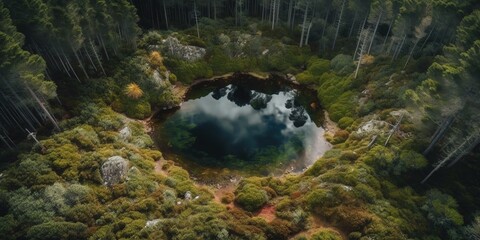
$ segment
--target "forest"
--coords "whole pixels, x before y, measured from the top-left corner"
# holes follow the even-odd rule
[[[480,239],[480,147],[480,2],[475,0],[98,0],[0,0],[0,239],[296,239],[329,240],[344,239]],[[249,75],[261,82],[282,81],[282,85],[316,92],[315,100],[305,104],[307,97],[295,96],[287,100],[286,110],[292,111],[289,119],[302,126],[306,121],[321,122],[330,148],[311,164],[298,172],[286,171],[282,174],[262,174],[262,166],[279,166],[298,153],[300,139],[281,145],[285,154],[274,148],[259,149],[254,163],[244,162],[232,165],[250,165],[258,172],[237,178],[232,169],[222,169],[225,175],[207,171],[209,181],[201,181],[199,176],[160,148],[153,122],[183,107],[189,100],[209,96],[207,87],[187,98],[192,88]],[[216,88],[211,96],[217,100],[224,97],[242,108],[250,103],[254,111],[264,111],[279,92],[254,92],[252,88],[245,92]],[[183,120],[165,125],[169,138],[161,141],[180,148],[191,148],[196,140],[190,134],[197,126]],[[236,157],[228,155],[228,161],[239,161]]]

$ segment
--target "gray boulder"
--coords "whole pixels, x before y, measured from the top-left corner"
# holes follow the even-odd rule
[[[127,175],[129,162],[125,159],[120,156],[112,156],[103,164],[101,169],[104,182],[105,185],[110,186],[117,184],[123,181]]]

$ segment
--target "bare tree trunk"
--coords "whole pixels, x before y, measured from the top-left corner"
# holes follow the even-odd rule
[[[480,134],[478,131],[473,133],[469,136],[457,147],[453,150],[448,153],[446,157],[439,161],[436,166],[421,182],[422,184],[426,182],[432,175],[449,161],[453,158],[455,157],[455,159],[451,162],[450,166],[454,164],[472,149],[477,145],[480,143]]]
[[[275,25],[278,25],[280,14],[281,0],[277,0],[277,5],[276,16]]]
[[[369,32],[371,30],[367,29],[363,34],[364,34],[362,43],[360,44],[362,45],[361,48],[358,60],[357,66],[355,72],[354,79],[356,79],[357,78],[360,67],[363,57],[364,54],[366,50],[366,46],[368,38]]]
[[[289,3],[288,13],[287,22],[288,27],[290,27],[292,22],[291,20],[293,11],[293,0],[290,0]]]
[[[70,73],[67,67],[59,53],[57,49],[55,48],[57,47],[53,47],[53,49],[54,49],[57,56],[57,57],[61,63],[64,69],[65,73],[67,73],[68,76],[71,77]]]
[[[397,122],[395,126],[391,129],[390,133],[384,145],[384,146],[388,146],[387,145],[391,137],[399,128],[402,121],[404,117],[404,114],[402,114],[400,118]]]
[[[46,107],[45,107],[44,103],[40,101],[40,100],[30,87],[26,84],[25,83],[26,88],[30,94],[35,100],[40,107],[46,115],[50,121],[54,126],[56,130],[60,130],[60,128],[54,118],[50,113]]]
[[[91,39],[92,38],[89,38],[89,42],[92,49],[101,69],[104,74],[105,75],[106,75],[105,71],[103,67],[100,59],[97,53],[94,45]]]
[[[368,16],[369,15],[367,15],[364,20],[362,25],[359,31],[359,36],[357,42],[356,48],[354,53],[353,56],[354,61],[356,58],[357,52],[358,54],[358,49],[360,45],[360,43],[362,40],[362,32],[365,26]]]
[[[105,55],[107,58],[107,60],[110,60],[108,53],[108,51],[106,49],[105,45],[103,41],[103,37],[101,35],[97,35],[97,39],[98,39],[100,44],[101,44],[104,51]]]
[[[199,39],[200,37],[200,33],[199,28],[198,17],[196,5],[196,0],[194,3],[194,15],[196,24],[197,36]]]
[[[303,22],[302,27],[301,38],[299,46],[302,47],[303,45],[304,38],[306,25],[308,13],[308,9],[309,5],[307,2],[305,9]]]
[[[65,61],[67,65],[72,71],[72,72],[77,80],[80,82],[81,82],[81,81],[77,74],[76,73],[75,69],[74,69],[65,53],[63,49],[61,47],[60,49],[65,59]]]
[[[14,146],[10,145],[9,141],[7,141],[7,136],[5,135],[4,137],[1,133],[0,136],[0,141],[1,139],[4,144],[5,145],[11,150],[15,149],[14,148]]]
[[[163,0],[163,7],[165,22],[167,31],[169,28],[168,19],[166,7],[166,3],[164,2],[167,0]]]
[[[383,9],[381,10],[376,23],[374,31],[372,35],[370,44],[368,49],[367,54],[370,54],[371,48],[375,39],[375,36],[381,19],[383,14]]]
[[[406,39],[406,34],[404,34],[404,36],[400,44],[397,48],[394,54],[392,61],[396,60],[396,59],[400,53],[403,47],[404,43]]]
[[[454,118],[454,114],[450,115],[452,116],[447,117],[437,129],[433,136],[432,137],[429,146],[424,150],[423,155],[427,155],[433,148],[437,142],[441,140],[446,132],[446,131],[451,125],[454,121],[455,117]]]
[[[353,32],[353,31],[356,21],[358,13],[359,12],[355,11],[353,21],[350,29],[349,32],[348,38],[350,38]]]
[[[272,0],[273,5],[272,7],[273,11],[272,9],[273,12],[272,17],[273,15],[271,22],[271,29],[274,30],[275,26],[276,19],[276,15],[277,7],[276,9],[277,0]]]
[[[83,49],[86,53],[87,57],[89,60],[91,64],[95,70],[95,71],[99,71],[98,70],[93,61],[85,45],[82,47]]]
[[[420,51],[422,51],[425,45],[428,41],[430,37],[436,26],[434,25],[429,33],[427,37],[420,48]]]
[[[389,35],[391,31],[392,26],[393,26],[395,19],[396,18],[393,18],[389,25],[389,27],[383,43],[381,52],[383,53],[384,51],[384,49],[386,45],[386,43],[388,39]]]
[[[339,17],[337,26],[335,35],[333,43],[332,50],[334,50],[335,46],[339,31],[340,28],[343,15],[344,8],[345,6],[346,0],[343,0],[341,9]]]
[[[313,18],[312,21],[310,21],[308,28],[306,37],[305,41],[305,45],[308,45],[310,35],[310,31],[313,24]]]
[[[73,52],[76,59],[80,66],[80,67],[82,70],[87,79],[89,79],[89,75],[88,75],[84,66],[78,55],[73,47],[71,45],[72,52]]]
[[[417,39],[415,42],[413,47],[409,54],[408,58],[407,59],[403,68],[404,69],[405,69],[409,62],[411,58],[418,43],[420,39]]]

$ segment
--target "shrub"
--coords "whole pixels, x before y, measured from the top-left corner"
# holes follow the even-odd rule
[[[330,61],[325,59],[321,59],[314,57],[310,59],[307,66],[308,66],[307,70],[314,76],[319,76],[326,72],[330,69]]]
[[[337,232],[330,229],[323,229],[317,232],[312,235],[311,240],[340,240],[342,239],[341,235]]]
[[[338,74],[340,75],[344,75],[352,73],[355,69],[352,56],[343,54],[339,54],[332,59],[330,63],[331,68]]]
[[[227,204],[228,204],[234,201],[235,197],[235,195],[233,193],[229,192],[227,193],[223,196],[222,195],[221,201],[222,203]]]
[[[30,228],[27,233],[27,239],[39,239],[37,240],[43,239],[47,240],[64,239],[86,239],[88,235],[87,234],[87,226],[81,223],[63,222],[49,222],[36,225]]]
[[[291,233],[291,224],[287,221],[279,219],[274,219],[270,224],[268,230],[267,228],[267,233],[268,239],[276,239],[280,240],[287,239]]]
[[[338,126],[343,129],[345,129],[349,127],[354,121],[354,119],[350,117],[342,117],[338,122]]]
[[[247,183],[239,189],[237,189],[235,202],[237,203],[243,208],[248,211],[255,211],[261,208],[268,200],[268,196],[266,191],[256,185]]]
[[[143,96],[143,90],[135,83],[131,83],[126,86],[124,91],[127,96],[133,99],[138,99]]]
[[[125,103],[124,107],[124,111],[127,116],[130,117],[137,119],[143,119],[151,115],[151,107],[149,102],[144,99],[140,100],[134,101],[129,101]]]
[[[341,143],[345,142],[348,138],[349,136],[349,132],[344,130],[340,130],[335,133],[332,143],[335,144]]]
[[[423,155],[414,151],[410,150],[403,150],[400,152],[400,156],[393,169],[393,173],[396,175],[400,175],[400,174],[409,170],[420,169],[428,165],[428,162]]]

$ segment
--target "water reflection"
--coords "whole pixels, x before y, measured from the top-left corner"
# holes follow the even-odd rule
[[[161,124],[159,142],[169,146],[174,154],[181,155],[183,159],[204,166],[240,169],[251,171],[262,170],[262,172],[270,172],[281,167],[292,167],[297,170],[301,170],[311,164],[330,147],[323,137],[324,130],[312,121],[306,108],[308,104],[302,103],[300,93],[294,89],[283,89],[267,93],[256,90],[252,90],[244,86],[234,84],[223,87],[218,87],[205,96],[185,102],[180,109]]]

